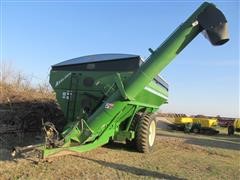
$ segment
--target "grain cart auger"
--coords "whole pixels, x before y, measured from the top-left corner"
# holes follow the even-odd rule
[[[167,102],[168,85],[157,75],[202,31],[213,45],[221,45],[228,41],[227,21],[222,12],[213,4],[205,2],[182,24],[155,50],[150,49],[151,54],[144,63],[138,55],[116,54],[109,54],[91,55],[69,60],[52,66],[50,74],[50,83],[56,93],[57,100],[65,116],[67,122],[63,132],[58,134],[54,126],[50,123],[45,124],[44,127],[46,134],[46,145],[38,147],[41,151],[44,158],[63,150],[82,152],[90,150],[103,145],[107,143],[111,140],[126,141],[133,144],[140,152],[149,152],[154,143],[156,131],[156,122],[150,118],[150,114],[156,111],[160,105]]]

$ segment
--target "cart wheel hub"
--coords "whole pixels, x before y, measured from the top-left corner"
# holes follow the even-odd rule
[[[153,146],[156,134],[156,125],[155,121],[153,121],[150,123],[149,130],[149,146]]]

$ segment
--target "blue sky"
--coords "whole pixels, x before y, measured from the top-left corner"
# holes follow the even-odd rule
[[[48,81],[48,75],[51,65],[55,64],[61,61],[80,56],[99,53],[125,53],[138,54],[145,58],[149,56],[148,48],[157,48],[173,30],[191,14],[203,1],[121,1],[103,1],[99,2],[75,1],[56,2],[52,1],[1,1],[1,24],[2,42],[1,53],[2,61],[12,63],[14,67],[30,75],[34,75],[34,82]],[[239,111],[239,10],[239,1],[210,1],[217,5],[225,14],[229,22],[230,42],[220,47],[213,47],[200,35],[187,47],[183,51],[161,74],[169,84],[169,104],[161,107],[162,111],[195,114],[220,115],[235,117],[240,116]]]

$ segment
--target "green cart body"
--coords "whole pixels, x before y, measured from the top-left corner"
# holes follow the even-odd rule
[[[163,79],[157,76],[146,86],[141,91],[132,101],[127,101],[127,95],[124,88],[129,79],[140,67],[144,63],[140,57],[136,55],[122,54],[100,54],[96,55],[91,55],[69,60],[52,66],[50,77],[50,83],[56,93],[56,97],[67,120],[67,121],[72,122],[78,119],[85,119],[92,115],[97,108],[102,104],[105,99],[109,97],[118,90],[120,90],[122,94],[121,101],[128,103],[126,110],[120,113],[128,117],[131,113],[127,113],[128,109],[133,112],[137,107],[137,111],[141,109],[151,112],[153,112],[157,110],[161,104],[166,103],[168,94],[168,85]],[[111,102],[108,107],[104,107],[107,109],[111,109]]]
[[[62,135],[65,136],[65,145],[68,141],[67,147],[71,147],[74,144],[82,142],[79,135],[83,130],[89,133],[95,132],[87,125],[89,124],[88,119],[104,102],[108,98],[113,95],[116,91],[120,91],[121,96],[118,101],[125,107],[117,113],[117,117],[112,116],[112,123],[104,124],[104,120],[98,120],[97,125],[101,131],[98,135],[105,133],[104,138],[98,137],[100,145],[105,144],[110,140],[124,141],[128,140],[130,141],[134,139],[136,133],[130,127],[136,113],[142,112],[147,113],[152,113],[159,109],[160,105],[167,102],[168,90],[168,84],[161,78],[157,75],[149,84],[145,86],[142,90],[134,99],[130,100],[128,98],[124,88],[129,79],[141,66],[144,62],[138,55],[120,54],[97,54],[73,59],[57,64],[53,66],[50,75],[50,83],[56,93],[56,98],[65,116],[67,122]],[[104,110],[111,110],[114,106],[114,102],[105,103]],[[73,127],[76,127],[76,132],[72,133]],[[70,133],[71,135],[67,140],[66,136]],[[95,145],[90,144],[95,149]]]

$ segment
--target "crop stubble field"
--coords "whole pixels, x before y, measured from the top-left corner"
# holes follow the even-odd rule
[[[135,151],[124,144],[116,143],[99,148],[92,151],[80,154],[73,154],[52,158],[47,161],[42,161],[38,162],[31,159],[24,159],[10,160],[5,157],[1,157],[0,166],[0,179],[88,179],[162,179],[238,179],[240,172],[240,156],[239,151],[240,147],[239,134],[231,137],[221,134],[214,136],[209,136],[189,134],[185,134],[181,132],[162,130],[158,129],[156,143],[152,153],[148,154],[142,154]]]

